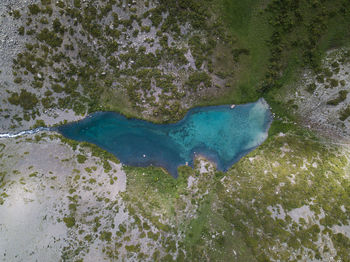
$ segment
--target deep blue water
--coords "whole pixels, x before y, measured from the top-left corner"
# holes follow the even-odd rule
[[[111,112],[100,112],[92,114],[83,120],[58,127],[58,131],[64,136],[74,140],[91,142],[112,153],[124,164],[132,166],[147,166],[151,165],[164,167],[172,176],[177,177],[177,167],[187,164],[193,167],[193,160],[196,155],[202,155],[215,162],[219,170],[225,171],[244,155],[259,145],[266,139],[271,120],[271,115],[268,105],[261,99],[256,102],[237,106],[232,110],[229,105],[196,108],[190,110],[182,120],[173,124],[154,124],[146,121],[134,119],[128,119],[119,114]]]

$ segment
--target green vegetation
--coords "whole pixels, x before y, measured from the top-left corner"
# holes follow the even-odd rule
[[[32,130],[33,129],[40,127],[45,127],[46,125],[44,121],[45,120],[36,120],[35,124],[32,126]]]
[[[340,112],[340,117],[338,118],[342,121],[345,121],[350,115],[350,106],[347,107]]]
[[[334,225],[347,225],[349,215],[338,207],[344,206],[346,211],[349,207],[348,183],[345,175],[348,161],[335,147],[321,144],[313,134],[298,128],[278,124],[274,127],[275,133],[271,135],[266,143],[234,165],[227,173],[217,172],[202,174],[187,167],[180,167],[180,177],[176,180],[164,174],[160,168],[135,168],[127,167],[128,185],[124,198],[130,204],[129,211],[150,220],[164,238],[167,231],[158,221],[164,220],[171,224],[176,225],[175,232],[184,232],[185,238],[180,241],[178,259],[183,255],[187,261],[201,261],[206,258],[213,261],[228,261],[232,259],[232,250],[235,250],[235,261],[265,261],[273,257],[281,261],[306,259],[305,260],[324,258],[328,251],[315,242],[320,241],[328,246],[323,237],[330,236],[337,252],[336,259],[350,259],[345,251],[349,246],[347,237],[332,230]],[[313,219],[295,218],[294,211],[307,205]],[[187,181],[190,175],[198,181],[189,189]],[[284,137],[276,135],[284,129],[290,130]],[[298,154],[283,154],[283,147]],[[195,213],[194,218],[188,218],[189,209]],[[321,224],[325,230],[321,230],[317,223]],[[162,214],[160,219],[153,214]],[[325,216],[321,219],[321,209]],[[280,246],[281,241],[287,246]],[[309,253],[305,248],[313,250]],[[336,191],[337,197],[332,197]],[[171,242],[170,237],[165,242]]]
[[[313,94],[316,88],[317,87],[315,83],[314,83],[307,85],[307,86],[306,90],[311,94]]]
[[[15,19],[19,19],[21,16],[21,14],[19,10],[14,10],[12,13],[12,14]]]
[[[346,99],[348,92],[347,90],[343,90],[339,91],[338,97],[334,99],[327,102],[328,105],[332,105],[335,106],[342,102]]]
[[[85,162],[87,158],[86,156],[79,154],[78,156],[77,154],[77,159],[78,163],[82,164],[85,163]]]
[[[346,86],[345,80],[339,81],[332,75],[339,73],[341,61],[332,63],[329,68],[321,69],[321,59],[329,48],[342,46],[349,40],[350,16],[350,3],[345,0],[302,0],[298,1],[280,0],[266,1],[212,0],[160,0],[157,4],[147,1],[135,4],[131,1],[123,2],[111,0],[101,1],[95,5],[88,1],[57,1],[43,0],[39,3],[30,5],[27,10],[12,12],[13,18],[22,23],[17,31],[29,39],[24,51],[13,60],[14,84],[27,87],[17,92],[9,92],[8,102],[23,108],[23,117],[14,116],[17,121],[34,119],[39,107],[46,109],[71,109],[78,115],[104,110],[118,111],[129,117],[139,117],[158,122],[178,121],[191,106],[250,102],[264,95],[278,116],[271,127],[268,140],[225,173],[216,170],[201,174],[199,170],[184,166],[179,168],[179,178],[173,179],[163,169],[152,167],[144,168],[122,167],[127,174],[127,190],[121,193],[130,221],[117,225],[102,213],[94,216],[81,227],[84,219],[77,216],[79,196],[74,194],[79,184],[89,191],[98,186],[104,186],[93,174],[98,168],[89,166],[71,172],[72,187],[69,191],[69,215],[64,215],[63,221],[68,228],[91,229],[82,239],[90,243],[96,239],[102,240],[104,253],[111,260],[119,259],[119,248],[126,249],[130,259],[146,260],[147,254],[142,254],[140,244],[135,243],[130,233],[139,230],[140,238],[156,244],[159,251],[152,255],[153,261],[171,261],[175,255],[178,261],[288,261],[321,260],[333,256],[335,260],[349,260],[350,239],[335,231],[335,226],[349,225],[349,183],[345,176],[349,164],[343,153],[332,145],[325,145],[315,135],[295,126],[291,108],[296,106],[293,102],[283,103],[280,98],[290,91],[286,89],[306,67],[315,73],[317,83],[332,88]],[[60,137],[61,141],[70,145],[77,154],[77,163],[84,164],[90,154],[97,158],[107,175],[106,186],[113,186],[117,178],[111,162],[120,163],[116,157],[92,144],[76,142]],[[109,197],[92,194],[106,211],[118,212],[118,205]],[[348,90],[340,90],[337,97],[327,102],[330,107],[346,101]],[[80,247],[73,250],[68,247],[61,259],[68,260],[81,252]],[[344,122],[350,115],[350,106],[340,111],[339,118]],[[309,94],[315,94],[316,82],[303,87]],[[115,11],[117,6],[129,15],[121,19]],[[39,175],[32,171],[29,178],[36,179]],[[7,195],[0,194],[0,205]],[[148,18],[152,24],[145,24],[143,18]],[[45,126],[43,122],[37,121],[35,126]],[[303,209],[309,217],[304,216],[298,209]],[[20,176],[19,171],[12,171],[13,175]],[[0,173],[1,186],[5,176]],[[35,141],[43,138],[36,135]]]
[[[272,105],[279,103],[274,100],[281,86],[291,81],[298,68],[307,67],[318,68],[321,55],[334,43],[334,39],[345,41],[347,33],[334,26],[341,21],[343,25],[350,24],[346,13],[349,7],[345,0],[312,2],[306,1],[292,3],[284,0],[272,1],[264,5],[257,0],[243,1],[201,1],[188,0],[178,4],[174,1],[161,1],[156,8],[149,9],[140,16],[132,14],[129,20],[120,20],[112,7],[119,4],[114,1],[108,2],[98,7],[75,0],[73,7],[58,1],[56,10],[51,11],[64,14],[74,20],[69,31],[60,18],[48,18],[50,2],[29,6],[29,14],[23,14],[20,19],[31,19],[31,23],[20,28],[20,34],[35,29],[35,21],[30,17],[34,15],[48,20],[36,36],[38,42],[27,45],[28,52],[23,53],[16,59],[18,75],[16,82],[33,78],[32,84],[34,88],[48,88],[43,80],[46,76],[37,74],[45,68],[57,74],[49,79],[53,91],[64,95],[58,99],[54,96],[42,98],[40,103],[46,108],[58,107],[64,109],[72,109],[79,115],[98,110],[109,110],[118,111],[131,116],[138,116],[141,111],[151,107],[151,113],[142,117],[155,121],[173,121],[182,117],[185,110],[182,105],[190,100],[189,105],[201,105],[231,103],[240,103],[255,100],[263,93]],[[122,36],[138,37],[139,32],[130,28],[134,20],[139,24],[143,33],[147,33],[152,28],[156,28],[158,40],[162,47],[153,53],[147,53],[147,44],[136,47],[122,47],[119,43]],[[188,44],[194,60],[195,67],[193,72],[180,69],[189,62],[185,59],[186,49],[172,47],[180,38],[180,26],[189,22],[198,31],[188,38]],[[80,24],[83,29],[81,36],[90,42],[92,38],[98,45],[98,49],[76,40],[76,33]],[[172,79],[168,78],[167,67],[172,63],[177,64],[179,68]],[[148,30],[143,30],[141,17],[149,17],[153,23]],[[213,86],[218,87],[216,96],[205,94]],[[108,17],[113,20],[113,26],[104,25],[103,19]],[[219,85],[213,75],[220,77],[225,81]],[[338,85],[331,77],[328,82],[331,87]],[[169,35],[176,41],[169,46]],[[167,78],[167,85],[160,84],[163,78]],[[63,37],[67,38],[68,44],[62,45]],[[107,58],[106,62],[101,62],[100,56]],[[152,70],[150,74],[143,74],[144,70]],[[170,12],[166,19],[162,15],[166,12]],[[224,13],[224,19],[215,15]],[[33,75],[24,75],[24,69]],[[127,67],[119,68],[124,61]],[[159,89],[162,95],[155,96]],[[78,52],[66,54],[74,49]],[[200,90],[203,95],[196,95]],[[203,90],[197,87],[202,84]],[[309,92],[313,91],[310,85]]]
[[[34,4],[32,4],[28,6],[29,11],[32,15],[36,15],[40,13],[41,11],[38,5]]]
[[[50,31],[46,28],[41,31],[41,32],[37,34],[37,38],[39,41],[47,43],[50,46],[54,48],[59,47],[60,47],[63,41],[63,39],[59,37],[55,34],[55,32]]]
[[[108,161],[111,161],[117,164],[121,163],[120,162],[113,154],[108,152],[93,144],[85,142],[79,142],[65,138],[62,136],[57,136],[62,142],[67,144],[71,146],[73,150],[77,150],[78,146],[84,150],[88,150],[90,151],[92,156],[100,158],[105,169],[105,171],[110,171],[111,167]],[[76,157],[79,163],[83,163],[87,160],[86,156],[80,154]]]
[[[30,110],[34,109],[37,104],[38,104],[38,100],[35,94],[32,93],[25,90],[26,89],[21,89],[21,90],[20,94],[16,93],[12,93],[12,94],[8,99],[8,101],[12,104],[16,105],[20,105],[24,110]]]
[[[121,20],[113,10],[113,6],[120,5],[114,0],[95,6],[85,2],[75,1],[72,5],[58,1],[54,9],[51,2],[30,5],[28,11],[21,16],[24,23],[19,29],[19,33],[32,36],[26,46],[26,51],[18,55],[14,62],[14,72],[17,76],[15,82],[29,81],[33,87],[54,93],[40,98],[41,105],[46,109],[54,108],[71,109],[78,115],[100,110],[118,111],[128,116],[139,116],[141,111],[150,109],[147,118],[157,122],[175,121],[183,117],[186,104],[194,105],[198,103],[216,103],[215,98],[207,93],[214,86],[218,86],[212,78],[213,74],[220,75],[220,85],[230,87],[233,80],[233,70],[227,71],[227,68],[233,68],[240,55],[249,55],[249,50],[234,46],[234,35],[225,29],[223,20],[213,14],[217,9],[217,3],[207,0],[200,4],[193,0],[188,0],[179,5],[174,1],[161,1],[156,8],[150,8],[149,3],[145,3],[146,9],[142,15],[131,14],[129,19]],[[196,65],[190,71],[185,68],[189,62],[185,56],[189,50],[183,46],[180,27],[187,23],[191,23],[197,33],[191,35],[192,29],[188,33],[188,44]],[[130,46],[132,39],[138,37],[141,30],[147,37],[145,43],[134,47]],[[148,48],[158,41],[163,47],[149,53]],[[148,26],[141,24],[142,17],[148,17],[153,24]],[[129,3],[132,7],[127,12],[139,12],[139,6]],[[61,19],[63,15],[74,21],[67,24]],[[157,31],[157,39],[151,39],[151,29]],[[130,30],[134,21],[139,25],[140,29]],[[226,90],[220,89],[217,98]],[[112,20],[112,24],[105,24],[105,20]],[[220,46],[217,45],[217,37],[221,40]],[[131,40],[121,45],[125,38]],[[162,18],[166,12],[172,15]],[[224,65],[224,60],[229,60],[228,64]],[[174,64],[178,68],[173,72]],[[196,95],[201,90],[201,96]],[[174,39],[171,44],[169,39]]]
[[[100,239],[104,241],[111,241],[112,232],[111,234],[111,232],[107,232],[105,231],[101,233]]]
[[[203,83],[204,87],[208,87],[212,85],[210,76],[206,73],[204,72],[196,72],[190,75],[188,81],[185,83],[192,88],[192,89],[197,90],[197,89],[201,83],[202,85]]]
[[[236,35],[244,48],[249,50],[250,55],[241,60],[248,66],[241,69],[239,84],[241,96],[249,94],[250,99],[256,99],[258,89],[272,105],[280,88],[292,81],[298,72],[298,68],[310,67],[315,69],[319,68],[321,58],[327,49],[346,42],[348,38],[345,27],[339,25],[349,25],[350,19],[347,13],[350,7],[348,1],[288,1],[284,0],[270,1],[264,9],[262,2],[254,0],[246,1],[230,1],[224,1],[227,24]],[[231,96],[239,96],[237,89]]]
[[[67,227],[70,228],[74,227],[76,222],[74,217],[64,217],[63,220]]]

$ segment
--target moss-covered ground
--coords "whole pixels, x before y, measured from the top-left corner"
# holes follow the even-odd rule
[[[185,167],[178,180],[174,181],[159,170],[149,169],[139,169],[125,170],[128,176],[127,195],[131,197],[131,205],[141,214],[152,217],[156,214],[161,214],[161,219],[166,219],[170,225],[174,224],[182,236],[179,247],[186,255],[185,261],[202,261],[207,259],[211,261],[259,261],[276,260],[280,261],[321,260],[348,260],[349,238],[349,186],[347,149],[324,143],[308,132],[294,128],[286,133],[275,133],[259,148],[245,157],[232,167],[227,173],[211,172],[200,174],[198,170],[193,171]],[[195,178],[196,184],[188,187],[188,177]],[[347,226],[345,231],[337,231],[336,226]]]

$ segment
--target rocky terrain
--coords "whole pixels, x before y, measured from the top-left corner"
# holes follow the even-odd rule
[[[348,29],[350,4],[347,0],[301,1],[209,1],[183,0],[179,1],[103,0],[99,1],[61,0],[1,0],[0,8],[0,133],[8,133],[80,119],[93,111],[108,110],[120,112],[127,116],[142,118],[157,122],[171,122],[180,119],[189,107],[194,105],[248,102],[263,96],[270,105],[275,118],[271,126],[267,140],[224,173],[216,170],[215,165],[202,158],[198,158],[193,169],[185,165],[179,168],[179,177],[174,179],[162,169],[153,167],[139,168],[122,165],[114,156],[93,145],[68,140],[56,133],[44,131],[11,138],[0,136],[0,261],[277,261],[349,261],[350,239],[349,126],[350,121]]]
[[[165,2],[158,3],[150,1],[111,1],[84,1],[45,1],[9,3],[1,2],[2,27],[7,29],[2,31],[2,59],[1,95],[2,99],[1,124],[2,130],[29,128],[38,120],[47,125],[57,124],[64,120],[70,121],[78,119],[90,112],[101,110],[119,111],[135,117],[152,119],[154,121],[174,121],[182,117],[187,109],[202,100],[214,97],[224,93],[233,84],[233,74],[237,63],[228,44],[233,42],[233,37],[228,30],[224,30],[221,19],[212,17],[209,11],[200,10],[195,20],[185,12],[178,14],[177,7],[166,6]],[[210,17],[214,20],[208,25],[206,19]],[[175,13],[184,17],[174,17]]]
[[[301,122],[307,127],[312,128],[322,133],[329,138],[341,142],[349,142],[349,131],[350,124],[349,120],[350,110],[349,112],[350,98],[348,95],[349,89],[350,77],[349,50],[345,48],[333,50],[328,52],[323,62],[322,67],[319,72],[307,71],[303,74],[300,80],[293,86],[288,86],[294,91],[290,91],[288,96],[284,98],[286,102],[294,104],[294,110],[300,117]]]

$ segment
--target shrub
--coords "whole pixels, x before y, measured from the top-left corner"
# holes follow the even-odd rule
[[[139,30],[137,29],[136,28],[133,32],[132,36],[135,37],[137,37],[139,33]]]
[[[32,35],[36,32],[35,31],[34,29],[29,29],[31,30],[27,30],[27,35]]]
[[[25,30],[23,26],[22,26],[18,28],[18,32],[20,36],[21,34],[23,37]]]
[[[58,18],[56,18],[53,22],[53,29],[55,33],[59,33],[63,34],[65,31],[65,30]]]
[[[21,16],[21,14],[19,10],[14,10],[12,14],[15,19],[19,19]]]
[[[342,121],[345,121],[350,115],[350,106],[349,106],[346,108],[342,111],[341,111],[339,119]]]
[[[324,83],[324,76],[322,75],[318,75],[316,78],[317,82],[320,83]]]
[[[160,8],[155,8],[149,12],[153,14],[152,15],[149,19],[152,21],[152,25],[156,27],[158,27],[158,26],[162,21],[163,20],[162,15],[162,9]]]
[[[324,69],[324,74],[328,77],[330,77],[334,74],[327,68]]]
[[[76,222],[74,217],[64,217],[63,220],[67,227],[70,228],[74,226]]]
[[[338,80],[334,79],[330,79],[330,81],[329,81],[332,88],[335,87],[339,86],[338,85]]]
[[[36,15],[41,12],[41,11],[38,5],[34,4],[29,5],[28,7],[30,14],[35,15]]]
[[[8,101],[12,104],[16,105],[20,105],[24,110],[28,110],[32,109],[37,105],[38,101],[36,95],[23,89],[22,89],[20,94],[16,93],[13,93],[8,99]]]
[[[306,89],[308,93],[309,92],[311,94],[313,94],[316,88],[316,84],[314,83],[310,84],[309,84]]]
[[[46,6],[46,8],[42,10],[42,12],[48,14],[50,17],[52,15],[53,11],[53,10],[50,6]]]
[[[349,92],[345,90],[341,90],[338,94],[338,97],[334,99],[327,102],[328,105],[333,105],[335,106],[342,102],[346,99],[348,93]]]
[[[46,28],[44,28],[41,32],[37,34],[37,38],[39,41],[47,43],[49,45],[54,48],[56,47],[60,47],[63,41],[60,37],[59,37],[53,32],[52,32]]]
[[[22,78],[21,77],[17,77],[14,79],[14,83],[18,84],[22,83]]]
[[[54,92],[59,93],[63,92],[64,88],[63,90],[63,87],[58,84],[52,84],[51,88]]]
[[[142,26],[141,28],[141,32],[144,32],[149,33],[151,28],[149,27],[151,26]]]
[[[190,87],[196,91],[198,87],[202,82],[206,87],[211,86],[211,79],[209,75],[205,72],[194,72],[194,73],[190,75],[188,80],[186,83],[186,85]]]
[[[73,111],[78,115],[84,115],[86,112],[86,106],[83,104],[79,102],[75,102],[77,103],[74,103],[73,107]]]
[[[79,154],[78,156],[77,154],[77,159],[78,163],[82,163],[81,164],[85,162],[87,158],[86,157],[86,156]]]
[[[164,48],[167,48],[168,46],[168,37],[167,35],[163,35],[162,38],[161,37],[159,41],[160,45]]]
[[[76,211],[77,205],[73,203],[69,204],[69,210],[73,212],[75,212]]]
[[[43,86],[43,82],[41,81],[36,80],[32,82],[32,86],[35,88],[42,88]]]
[[[125,248],[128,252],[132,252],[136,253],[140,252],[140,244],[136,245],[126,245]]]
[[[35,124],[31,127],[34,129],[40,127],[45,127],[46,125],[44,121],[45,120],[40,119],[38,120],[36,120]]]
[[[334,68],[338,68],[339,67],[339,63],[335,61],[336,62],[334,62],[330,65]]]
[[[103,241],[109,241],[107,242],[111,241],[112,234],[111,232],[103,231],[102,233],[101,231],[100,239]]]

